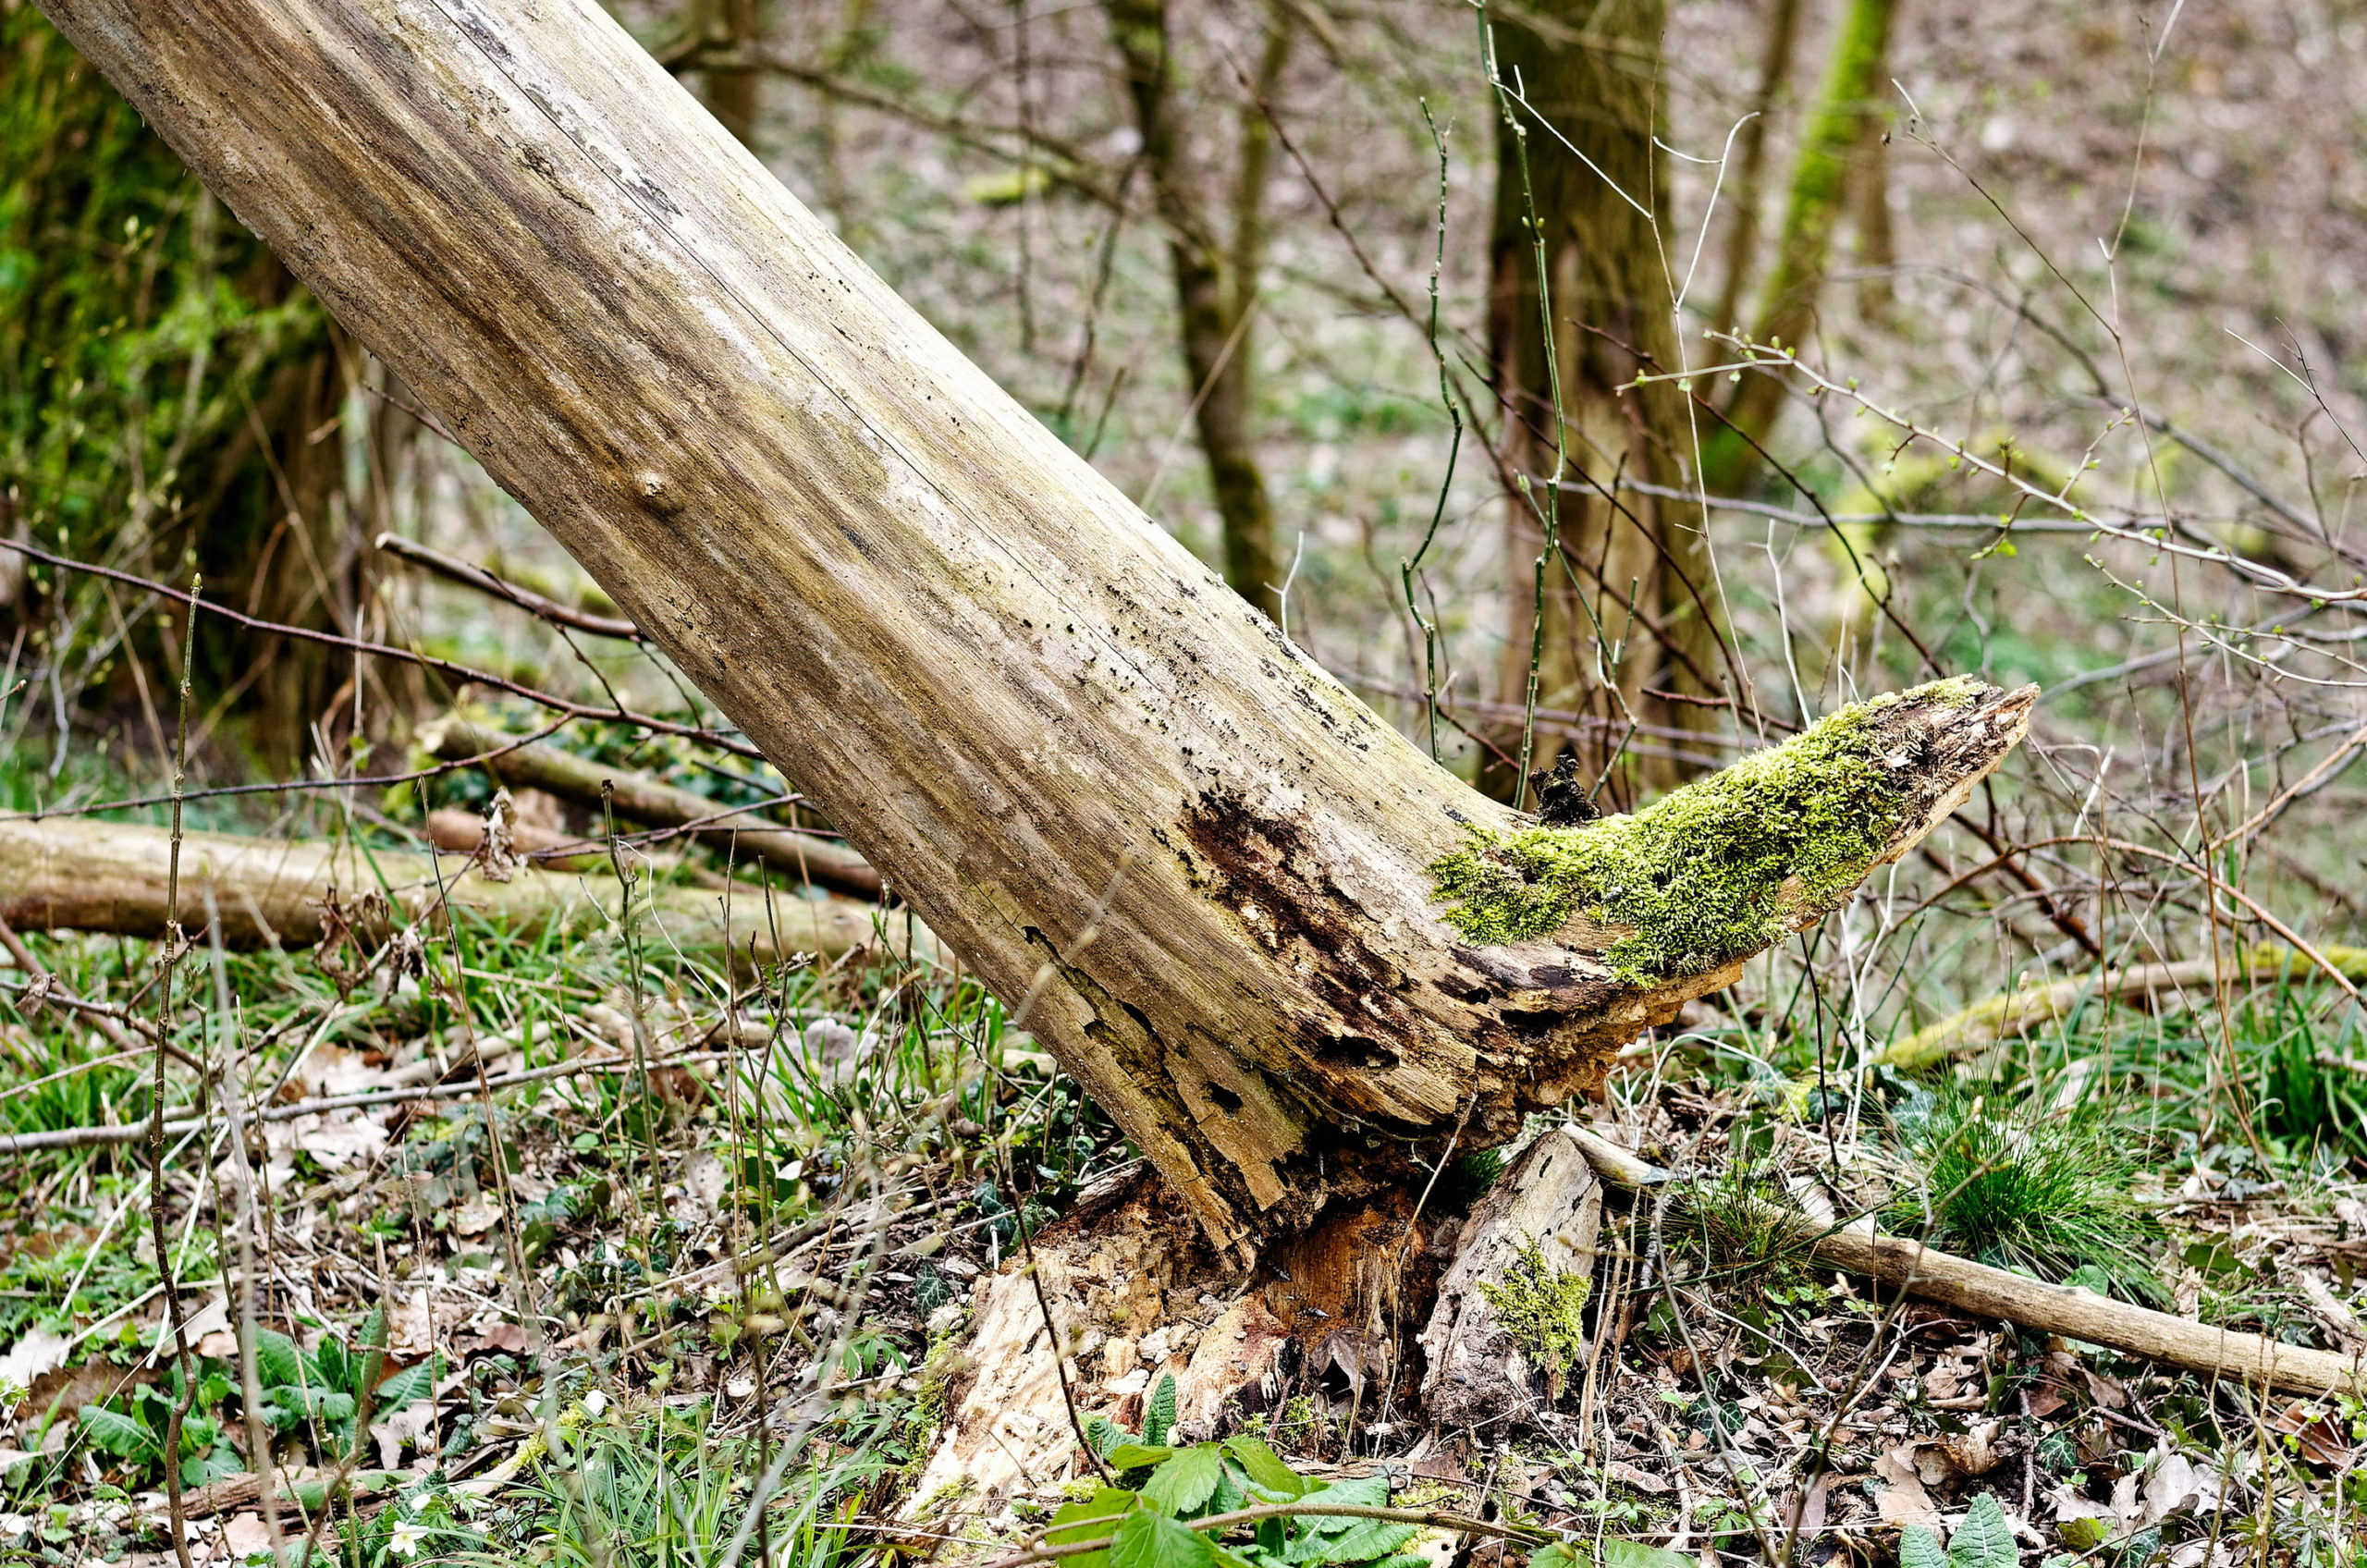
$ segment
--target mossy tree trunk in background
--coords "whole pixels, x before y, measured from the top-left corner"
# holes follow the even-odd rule
[[[1784,100],[1793,72],[1804,0],[1768,0],[1765,31],[1760,53],[1760,73],[1747,111],[1749,116],[1735,135],[1735,165],[1724,198],[1730,211],[1720,299],[1711,319],[1714,327],[1739,330],[1759,246],[1771,123]]]
[[[1257,454],[1254,322],[1266,249],[1271,131],[1261,98],[1270,104],[1289,55],[1295,28],[1287,5],[1277,3],[1266,11],[1254,93],[1241,107],[1229,237],[1220,232],[1186,120],[1166,0],[1103,0],[1140,137],[1142,164],[1153,185],[1156,210],[1168,234],[1176,296],[1178,337],[1194,405],[1193,417],[1221,526],[1224,577],[1229,585],[1269,617],[1279,619],[1286,562],[1277,545],[1269,489]]]
[[[1711,575],[1702,534],[1681,505],[1613,490],[1621,479],[1680,485],[1689,469],[1691,439],[1682,394],[1665,384],[1621,392],[1640,372],[1678,365],[1670,276],[1662,249],[1667,209],[1666,168],[1654,149],[1664,0],[1550,0],[1516,13],[1490,12],[1496,78],[1527,102],[1508,104],[1501,120],[1491,253],[1490,346],[1511,467],[1529,483],[1506,498],[1510,619],[1497,700],[1511,708],[1534,707],[1582,715],[1577,726],[1539,732],[1529,766],[1540,770],[1566,751],[1590,786],[1629,740],[1653,782],[1667,782],[1681,771],[1660,756],[1715,713],[1683,697],[1716,698],[1719,663]],[[1500,800],[1520,799],[1523,728],[1518,718],[1494,726],[1481,787]],[[1612,799],[1625,798],[1633,778],[1612,788]]]
[[[180,579],[202,572],[210,594],[266,618],[313,628],[349,628],[368,594],[346,503],[346,375],[324,312],[274,256],[227,215],[134,112],[35,10],[11,6],[0,14],[0,531],[136,572]],[[0,647],[25,632],[23,669],[47,669],[48,713],[128,729],[134,748],[162,753],[173,721],[166,691],[134,678],[173,638],[115,589],[37,570],[0,599]],[[198,649],[201,691],[233,694],[239,731],[272,766],[302,765],[311,731],[352,668],[323,649],[215,628],[207,628]]]
[[[1898,0],[1847,0],[1818,102],[1794,166],[1773,270],[1766,282],[1749,334],[1755,341],[1798,348],[1814,329],[1839,227],[1848,206],[1853,165],[1870,142],[1869,128],[1890,95],[1886,66]],[[1785,392],[1780,380],[1754,374],[1744,377],[1723,412],[1731,429],[1721,425],[1704,435],[1703,480],[1712,494],[1730,495],[1757,479],[1765,462],[1754,444],[1764,444],[1782,411]]]

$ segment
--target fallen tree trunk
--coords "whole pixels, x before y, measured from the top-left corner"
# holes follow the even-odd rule
[[[43,0],[44,9],[196,170],[817,806],[1026,1023],[1161,1170],[1204,1231],[1236,1259],[1405,1182],[1450,1138],[1486,1146],[1599,1078],[1623,1041],[1735,975],[1744,956],[1826,911],[1948,813],[2020,736],[2031,697],[1952,683],[1853,717],[1727,790],[1560,848],[1518,839],[1523,821],[1446,774],[1322,671],[886,288],[591,0]],[[1687,837],[1697,843],[1759,844],[1723,865],[1622,854]],[[1454,859],[1463,924],[1441,905],[1440,867]],[[1616,886],[1588,876],[1605,856],[1637,872]],[[1671,918],[1628,923],[1616,911],[1641,900]]]
[[[421,740],[438,758],[454,761],[488,757],[482,766],[512,788],[533,788],[596,811],[607,801],[619,817],[655,827],[691,827],[717,839],[729,839],[742,857],[753,857],[803,882],[876,900],[883,892],[882,877],[859,853],[836,841],[767,823],[730,810],[705,795],[632,772],[611,767],[540,742],[518,743],[518,736],[454,717],[428,729]]]
[[[2061,1337],[2081,1341],[2203,1375],[2231,1378],[2250,1386],[2313,1396],[2367,1393],[2367,1372],[2360,1358],[2218,1328],[2134,1305],[2077,1287],[2060,1286],[1940,1252],[1907,1237],[1878,1234],[1870,1218],[1836,1227],[1765,1205],[1764,1218],[1783,1228],[1818,1261],[1956,1308]],[[1568,1129],[1602,1179],[1626,1187],[1667,1177],[1595,1133]]]
[[[2220,962],[2206,959],[2126,966],[2041,984],[2027,984],[1986,998],[1892,1043],[1878,1056],[1879,1064],[1901,1071],[1931,1066],[1951,1056],[2039,1030],[2090,1002],[2138,1001],[2152,1007],[2189,991],[2215,991],[2221,985],[2242,986],[2281,977],[2301,979],[2323,972],[2307,957],[2277,943],[2261,943],[2238,950]],[[2367,949],[2327,945],[2320,953],[2336,970],[2352,981],[2367,981]]]
[[[498,922],[516,932],[560,929],[591,935],[614,927],[622,912],[619,883],[610,875],[521,871],[508,881],[492,881],[468,859],[318,841],[288,841],[190,831],[183,839],[179,918],[192,935],[202,933],[210,897],[227,947],[308,947],[324,939],[335,916],[373,941],[385,937],[392,925],[441,917],[442,908]],[[164,828],[84,820],[0,818],[0,920],[18,930],[76,929],[155,938],[166,929],[170,834]],[[719,890],[668,888],[640,896],[644,941],[773,962],[802,951],[830,958],[872,949],[934,959],[934,940],[903,917],[846,900],[807,900],[735,885],[727,896]]]

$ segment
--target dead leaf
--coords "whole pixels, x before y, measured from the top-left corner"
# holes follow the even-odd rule
[[[1650,1495],[1664,1495],[1671,1490],[1670,1482],[1625,1461],[1613,1459],[1605,1466],[1609,1477]]]
[[[1927,1492],[1915,1466],[1915,1445],[1908,1445],[1884,1452],[1873,1464],[1873,1474],[1883,1485],[1875,1500],[1879,1516],[1884,1524],[1898,1526],[1915,1525],[1937,1531],[1943,1526],[1939,1512]]]
[[[35,1326],[19,1338],[0,1359],[0,1385],[29,1388],[44,1374],[58,1366],[71,1343],[67,1336]]]
[[[2207,1465],[2197,1465],[2179,1453],[2171,1452],[2161,1453],[2147,1472],[2143,1486],[2143,1507],[2136,1523],[2141,1527],[2154,1524],[2172,1514],[2190,1509],[2199,1513],[2215,1511],[2220,1505],[2223,1483],[2218,1472]]]
[[[2001,1427],[2001,1421],[1993,1419],[1972,1424],[1966,1433],[1944,1436],[1935,1446],[1956,1476],[1974,1476],[1984,1475],[1995,1467],[2003,1456],[1994,1443]]]
[[[257,1512],[234,1515],[224,1525],[223,1542],[234,1561],[242,1561],[249,1556],[265,1552],[274,1546],[272,1533],[264,1516]]]
[[[406,1445],[423,1447],[435,1421],[435,1408],[431,1401],[420,1400],[371,1424],[368,1430],[377,1445],[382,1469],[393,1470],[399,1467],[401,1452]]]
[[[476,1199],[454,1211],[451,1218],[451,1232],[464,1238],[472,1238],[488,1231],[501,1221],[502,1212],[499,1203],[489,1195],[481,1195]]]

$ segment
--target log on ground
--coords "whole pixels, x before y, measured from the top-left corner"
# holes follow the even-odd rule
[[[331,927],[330,909],[374,940],[393,924],[424,920],[443,907],[528,932],[556,928],[591,935],[613,928],[621,911],[619,883],[606,872],[577,875],[522,870],[507,881],[495,881],[470,859],[325,841],[282,840],[190,831],[182,835],[178,921],[192,935],[205,928],[210,900],[227,947],[311,947]],[[79,930],[157,938],[176,913],[167,901],[172,835],[161,827],[66,818],[0,820],[0,918],[18,930]],[[644,939],[710,954],[723,949],[767,963],[803,951],[829,959],[871,949],[933,961],[935,940],[912,917],[846,900],[791,898],[736,884],[727,894],[721,889],[660,889],[644,898]]]

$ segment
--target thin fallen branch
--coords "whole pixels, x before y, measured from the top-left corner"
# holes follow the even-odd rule
[[[555,601],[506,580],[483,568],[391,533],[382,533],[375,541],[376,547],[447,580],[514,605],[548,622],[596,635],[637,642],[645,640],[639,625],[629,619],[599,615]]]
[[[743,825],[732,821],[733,813],[705,795],[635,773],[614,768],[545,744],[516,745],[517,736],[459,717],[449,717],[423,733],[422,742],[437,756],[452,759],[492,756],[484,766],[512,788],[533,788],[595,810],[609,802],[618,816],[654,827],[692,829],[734,841],[738,850],[800,881],[877,900],[884,891],[880,875],[861,854],[840,842],[761,822]]]
[[[2304,1395],[2367,1392],[2367,1372],[2359,1357],[2279,1342],[2133,1305],[2079,1288],[2055,1285],[1940,1252],[1909,1238],[1877,1234],[1870,1216],[1836,1228],[1772,1205],[1760,1205],[1767,1223],[1785,1229],[1817,1261],[1968,1312],[2097,1345],[2204,1375]],[[1600,1176],[1621,1186],[1637,1186],[1638,1175],[1666,1181],[1668,1175],[1637,1160],[1637,1157],[1584,1128],[1570,1130]]]
[[[622,891],[612,875],[525,872],[500,883],[468,866],[441,876],[428,854],[318,840],[278,840],[205,833],[184,834],[182,878],[212,889],[226,947],[313,946],[329,932],[332,899],[342,922],[371,940],[383,939],[397,925],[423,918],[445,897],[452,907],[523,930],[603,931],[614,922]],[[0,917],[20,930],[71,929],[155,938],[166,929],[170,834],[160,827],[71,819],[0,819]],[[654,935],[682,949],[778,962],[799,951],[829,957],[890,945],[878,909],[840,898],[806,899],[737,885],[727,891],[668,888],[644,893]],[[912,921],[912,957],[934,959],[935,939]],[[904,949],[906,914],[889,916],[895,948]]]
[[[2318,968],[2307,956],[2274,942],[2247,947],[2221,964],[2206,959],[2135,965],[2039,984],[2026,984],[1975,1003],[1888,1046],[1876,1060],[1895,1071],[1929,1067],[1953,1055],[2033,1032],[2068,1015],[2086,1001],[2141,1000],[2157,1006],[2165,994],[2304,975]],[[2367,981],[2367,949],[2330,946],[2319,949],[2321,956],[2350,981]]]

